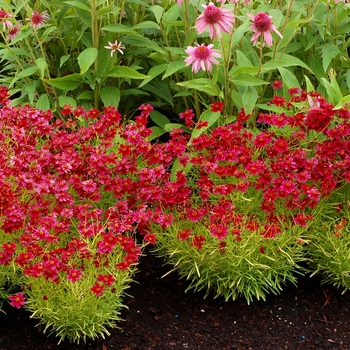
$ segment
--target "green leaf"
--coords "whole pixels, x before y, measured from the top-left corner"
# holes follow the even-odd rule
[[[98,54],[98,50],[95,48],[87,48],[79,54],[78,58],[78,62],[80,69],[80,74],[84,74],[96,60]]]
[[[195,138],[199,136],[204,132],[218,120],[221,114],[220,112],[213,112],[210,110],[205,110],[201,115],[199,119],[199,121],[207,121],[208,123],[208,125],[199,129],[197,129],[195,128],[192,132],[191,136],[190,141]]]
[[[300,88],[300,85],[297,78],[296,77],[292,72],[285,68],[281,67],[278,68],[278,69],[281,75],[283,84],[286,89],[288,89],[296,87]]]
[[[35,73],[39,70],[39,68],[38,66],[34,66],[29,68],[28,68],[20,72],[16,75],[16,80],[29,76],[33,75]]]
[[[350,104],[350,94],[347,95],[341,98],[334,108],[336,110],[343,108],[346,104]]]
[[[123,34],[134,35],[138,36],[139,34],[131,28],[127,26],[120,24],[111,24],[104,26],[101,30],[115,33],[119,33]]]
[[[256,102],[259,97],[255,87],[248,87],[244,92],[242,96],[243,107],[246,114],[251,114],[254,108]]]
[[[26,84],[25,83],[24,90],[27,92],[30,103],[33,103],[35,94],[36,88],[38,84],[38,81],[32,81]]]
[[[159,47],[157,43],[147,38],[140,35],[136,36],[125,36],[123,39],[123,43],[127,43],[127,44],[136,46],[149,48],[149,49],[160,53],[164,53],[163,49]]]
[[[83,77],[79,74],[72,74],[63,77],[45,80],[44,81],[48,84],[62,90],[67,91],[73,90],[80,86],[83,82]]]
[[[177,85],[182,86],[188,89],[192,89],[207,93],[208,95],[213,96],[219,96],[219,90],[217,86],[215,84],[213,87],[211,80],[206,78],[197,78],[199,79],[195,79],[179,83],[177,83]]]
[[[70,105],[74,107],[72,108],[76,108],[77,105],[76,100],[68,96],[64,96],[62,95],[58,97],[59,106],[62,107],[65,105]]]
[[[100,97],[105,107],[110,106],[114,106],[112,107],[118,108],[120,99],[120,91],[117,87],[113,86],[104,86],[100,91]]]
[[[83,10],[89,11],[89,12],[91,11],[90,7],[85,4],[84,2],[80,1],[65,1],[63,2],[74,7],[79,8]]]
[[[79,99],[86,100],[90,100],[92,101],[94,97],[94,92],[92,91],[85,91],[81,93],[77,98],[79,101]]]
[[[71,56],[72,55],[69,54],[61,56],[60,60],[60,64],[59,66],[61,69],[64,64]]]
[[[39,98],[36,104],[36,108],[40,109],[38,110],[46,111],[50,109],[50,102],[48,97],[47,94],[42,94]]]
[[[333,104],[336,105],[342,98],[343,97],[339,89],[339,85],[338,88],[329,82],[324,78],[321,78],[321,83],[324,87],[326,90],[327,94],[326,98]]]
[[[162,18],[163,12],[164,12],[164,8],[158,5],[154,5],[156,6],[151,6],[150,9],[153,13],[155,17],[158,24],[159,24]]]
[[[42,58],[39,58],[35,61],[38,68],[39,68],[40,72],[41,79],[42,77],[43,79],[45,75],[45,71],[47,67],[47,63],[45,59],[41,57]]]
[[[149,94],[145,92],[138,89],[123,89],[121,92],[121,96],[135,96],[144,95],[149,96]]]
[[[149,139],[150,141],[157,138],[162,135],[166,133],[166,131],[164,129],[157,126],[155,126],[151,128],[152,130],[152,134],[148,137],[148,141]]]
[[[237,75],[234,73],[230,78],[231,82],[232,82],[237,85],[244,86],[259,86],[267,84],[269,84],[269,83],[263,80],[257,78],[247,73],[242,73]]]
[[[155,110],[153,110],[150,114],[150,116],[151,120],[159,126],[163,128],[166,124],[170,124],[171,123],[169,119],[165,116],[159,112]]]
[[[237,57],[237,66],[240,67],[246,66],[250,67],[254,65],[251,62],[244,53],[239,50],[236,50],[235,53]]]
[[[140,79],[144,79],[150,77],[147,75],[142,74],[135,70],[129,67],[123,66],[115,66],[107,75],[106,73],[106,77],[121,78]]]
[[[136,30],[137,29],[151,29],[160,30],[160,28],[158,24],[154,22],[150,21],[143,21],[145,22],[141,22],[133,26],[132,29]]]
[[[180,128],[184,130],[185,130],[186,126],[185,128],[184,125],[177,123],[170,123],[165,125],[164,124],[164,129],[166,132],[170,132],[174,130],[174,129],[178,129]]]
[[[303,62],[299,59],[295,57],[286,54],[282,56],[284,58],[278,59],[273,59],[265,63],[262,67],[262,72],[272,71],[281,67],[299,66],[311,71],[311,68],[309,67]]]
[[[160,74],[165,71],[168,66],[168,64],[166,63],[158,65],[157,65],[151,68],[148,73],[149,78],[145,79],[139,86],[140,88],[148,83],[153,79]]]
[[[322,58],[323,56],[322,62],[324,71],[327,72],[327,69],[331,62],[332,62],[333,58],[337,56],[339,52],[339,50],[337,46],[331,43],[328,43],[322,47]]]
[[[306,91],[308,92],[315,91],[315,89],[313,85],[308,77],[309,76],[304,75],[304,78],[306,82]]]
[[[182,69],[185,68],[185,62],[182,60],[178,61],[170,62],[166,71],[162,78],[163,79],[164,79]]]

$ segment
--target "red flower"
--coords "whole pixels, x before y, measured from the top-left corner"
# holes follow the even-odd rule
[[[73,281],[71,282],[75,282],[77,281],[81,278],[82,274],[82,270],[80,269],[71,269],[68,274],[67,277],[67,279]]]
[[[26,299],[23,293],[17,293],[19,294],[9,296],[10,301],[11,301],[10,305],[19,309],[20,308],[25,304],[25,301]]]
[[[277,106],[283,107],[285,105],[286,101],[286,99],[281,96],[274,96],[272,100],[271,98],[271,103],[276,105]]]
[[[105,287],[102,285],[98,283],[95,283],[95,285],[89,289],[97,296],[99,296],[103,294],[105,290]]]
[[[210,106],[212,112],[222,112],[222,111],[224,108],[224,103],[219,101],[212,103]]]
[[[278,80],[275,80],[272,84],[271,82],[271,86],[276,90],[278,90],[278,89],[283,87],[282,81]]]
[[[156,245],[156,235],[154,234],[146,234],[144,238],[144,240],[154,245],[155,243]]]
[[[198,250],[202,250],[204,242],[205,242],[205,237],[201,235],[197,236],[194,236],[191,243],[191,246],[196,247],[197,247]]]
[[[113,286],[111,285],[115,282],[115,278],[110,274],[106,275],[99,274],[97,278],[98,281],[103,283],[104,284],[108,286]]]
[[[177,238],[183,241],[184,241],[191,236],[192,233],[190,229],[183,229],[178,232]]]

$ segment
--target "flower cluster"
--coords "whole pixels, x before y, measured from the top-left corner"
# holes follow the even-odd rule
[[[175,197],[165,197],[161,204],[164,214],[173,214],[172,224],[166,228],[153,225],[148,229],[157,235],[158,251],[174,263],[182,276],[191,277],[195,289],[216,287],[224,283],[225,287],[216,293],[230,295],[239,280],[239,290],[250,301],[252,294],[250,284],[254,278],[253,266],[263,264],[266,272],[276,267],[276,271],[266,273],[266,279],[278,280],[280,275],[284,276],[291,267],[288,256],[293,255],[294,262],[302,257],[302,246],[305,242],[302,233],[316,222],[322,207],[329,197],[350,181],[349,163],[350,159],[350,111],[345,108],[337,110],[318,93],[308,93],[292,89],[289,101],[279,101],[286,111],[279,113],[260,113],[257,121],[260,128],[253,130],[245,127],[246,118],[242,116],[231,124],[220,126],[191,139],[186,151],[178,156],[182,166],[177,172],[177,177],[183,179],[183,186],[191,193],[174,205]],[[247,279],[232,276],[230,266],[245,263],[250,258],[249,263],[240,269],[249,271]],[[261,271],[255,275],[259,281],[253,287],[261,285]],[[221,256],[225,256],[227,268],[221,265]],[[224,278],[226,268],[231,277]],[[298,106],[293,115],[294,103]],[[291,253],[282,256],[289,248]],[[227,282],[220,282],[219,275]],[[193,273],[194,265],[199,273]],[[265,295],[261,291],[254,296]],[[232,265],[227,263],[232,260]]]
[[[1,217],[0,266],[13,266],[14,271],[20,271],[28,280],[39,279],[56,284],[66,281],[74,284],[82,281],[92,263],[95,269],[95,281],[91,281],[90,291],[97,296],[102,295],[106,289],[113,290],[118,271],[128,272],[132,266],[138,262],[141,250],[132,236],[138,226],[142,226],[151,219],[164,226],[168,225],[169,217],[152,211],[146,204],[164,198],[162,183],[170,178],[167,170],[173,159],[185,149],[186,140],[171,141],[163,148],[158,145],[152,146],[147,138],[152,132],[146,126],[149,113],[153,107],[149,105],[140,106],[141,114],[135,118],[135,122],[124,126],[121,122],[121,116],[115,108],[108,107],[101,113],[93,109],[86,111],[82,108],[73,109],[70,105],[63,108],[61,118],[54,118],[50,111],[43,112],[29,106],[17,107],[9,106],[7,89],[0,89],[0,96],[3,107],[0,111],[0,137],[2,145],[0,152],[2,167],[0,171],[0,209]],[[177,185],[168,183],[167,190],[180,196],[186,196],[186,192]],[[12,302],[17,308],[23,300],[17,295]],[[152,235],[147,235],[144,240],[153,242]],[[85,126],[80,126],[82,119]]]
[[[202,34],[209,27],[209,34],[210,38],[221,38],[222,32],[229,33],[233,32],[233,26],[235,22],[235,17],[231,10],[216,6],[211,2],[207,5],[202,5],[204,8],[204,12],[197,18],[196,27],[198,34]],[[192,64],[192,70],[195,74],[202,68],[203,72],[207,70],[212,71],[212,63],[219,64],[216,58],[222,58],[219,50],[213,49],[214,45],[213,44],[205,45],[204,44],[198,45],[196,46],[188,46],[185,52],[190,56],[185,59],[186,65]],[[260,12],[256,16],[248,12],[247,16],[254,21],[251,25],[251,30],[255,32],[251,39],[251,40],[255,46],[260,35],[263,39],[268,47],[272,45],[272,38],[271,31],[275,32],[282,39],[282,35],[272,23],[271,16],[264,12]],[[223,6],[225,1],[221,2]]]

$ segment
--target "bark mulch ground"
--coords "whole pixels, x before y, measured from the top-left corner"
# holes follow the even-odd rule
[[[141,257],[140,271],[136,276],[137,283],[133,283],[128,292],[133,297],[125,297],[125,304],[129,307],[121,313],[125,321],[119,324],[120,329],[110,329],[111,337],[78,345],[65,342],[57,345],[57,337],[42,335],[36,325],[37,321],[29,319],[30,314],[24,310],[19,310],[5,306],[6,315],[0,313],[0,350],[175,350],[186,349],[190,350],[271,349],[290,349],[294,350],[311,349],[350,349],[350,293],[341,294],[339,290],[327,285],[320,285],[320,279],[304,277],[299,280],[298,287],[288,285],[279,296],[269,295],[266,301],[254,301],[250,306],[243,300],[225,302],[221,299],[203,299],[201,293],[183,293],[187,286],[186,281],[179,281],[176,272],[161,278],[171,267],[163,265],[162,260],[149,255]]]

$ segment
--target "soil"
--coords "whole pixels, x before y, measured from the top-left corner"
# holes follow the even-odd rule
[[[141,258],[139,272],[135,277],[137,283],[133,283],[128,292],[131,296],[124,299],[129,309],[124,309],[122,315],[125,321],[119,324],[120,329],[112,329],[108,338],[77,345],[66,342],[57,345],[58,339],[53,336],[48,337],[42,334],[36,326],[37,321],[30,319],[27,311],[6,306],[5,310],[7,314],[0,314],[0,350],[150,350],[174,350],[187,349],[191,350],[270,349],[290,349],[294,350],[311,349],[350,349],[350,293],[343,294],[332,286],[320,284],[320,278],[301,277],[297,287],[288,284],[280,295],[269,295],[266,301],[255,301],[248,306],[244,299],[226,302],[221,299],[204,299],[201,293],[184,292],[187,286],[186,281],[178,280],[177,274],[173,273],[161,278],[171,267],[163,265],[163,261],[149,254]]]

